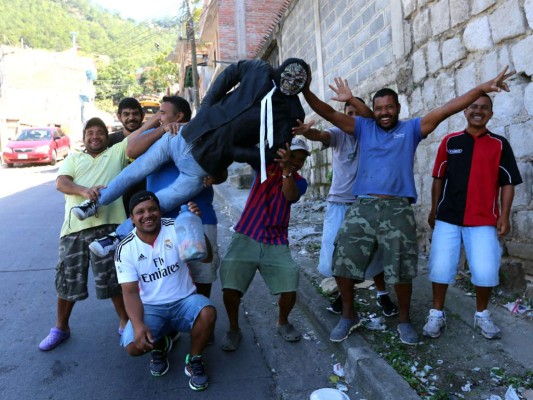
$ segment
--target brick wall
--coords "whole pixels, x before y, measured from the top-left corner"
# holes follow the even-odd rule
[[[266,39],[275,23],[280,20],[289,1],[285,0],[219,0],[218,5],[218,37],[219,59],[226,61],[230,61],[237,60],[241,58],[247,58],[251,59],[255,57],[255,52]],[[245,54],[241,55],[240,48],[243,48]],[[244,40],[244,44],[239,42]]]

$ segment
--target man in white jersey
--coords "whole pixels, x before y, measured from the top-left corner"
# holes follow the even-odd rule
[[[169,370],[167,354],[172,346],[172,341],[168,335],[171,331],[190,332],[190,351],[185,360],[185,374],[190,377],[189,386],[194,390],[204,390],[208,385],[208,378],[204,369],[202,353],[213,333],[216,317],[216,309],[205,296],[197,294],[186,263],[179,257],[177,240],[173,219],[162,218],[158,199],[153,192],[143,191],[133,195],[129,202],[130,216],[135,228],[119,245],[114,256],[118,281],[122,286],[124,301],[130,319],[121,338],[121,344],[131,356],[139,356],[151,350],[152,358],[150,369],[153,376],[161,376]],[[189,210],[197,213],[198,209],[194,203],[189,203]]]

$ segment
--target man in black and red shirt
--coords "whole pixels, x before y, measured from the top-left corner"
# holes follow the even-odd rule
[[[510,231],[510,214],[514,193],[514,186],[522,182],[513,152],[506,138],[489,132],[486,126],[493,114],[491,97],[484,94],[464,110],[468,125],[466,130],[447,135],[440,144],[433,171],[432,206],[428,221],[433,230],[429,264],[430,270],[429,278],[433,286],[433,305],[423,329],[424,336],[438,338],[446,323],[443,309],[448,285],[454,282],[460,255],[461,244],[463,242],[476,292],[476,312],[474,318],[474,327],[478,327],[485,338],[492,339],[501,337],[501,331],[493,322],[487,309],[492,287],[498,286],[501,255],[499,239]]]

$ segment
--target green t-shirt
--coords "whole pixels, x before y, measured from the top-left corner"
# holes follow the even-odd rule
[[[59,167],[58,176],[70,176],[76,184],[88,187],[99,185],[106,185],[129,163],[125,153],[128,140],[124,140],[94,157],[84,152],[76,151],[69,154]],[[65,195],[65,216],[60,235],[60,237],[86,229],[103,225],[112,224],[119,224],[123,222],[126,217],[121,197],[106,206],[99,206],[98,211],[98,215],[90,217],[82,221],[78,220],[74,215],[70,215],[71,208],[78,205],[87,199],[82,196],[74,195]]]

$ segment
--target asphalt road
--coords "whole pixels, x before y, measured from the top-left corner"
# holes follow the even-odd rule
[[[57,167],[0,168],[0,306],[2,310],[0,317],[0,391],[2,399],[158,399],[162,400],[195,397],[206,399],[277,399],[306,400],[315,389],[329,386],[328,378],[337,359],[334,348],[316,334],[312,325],[301,310],[295,308],[293,322],[304,334],[305,338],[297,344],[284,342],[274,329],[277,312],[276,297],[270,296],[260,278],[255,280],[241,307],[241,319],[244,338],[238,351],[230,354],[219,349],[219,340],[228,327],[218,282],[214,285],[212,298],[218,310],[215,344],[207,348],[204,355],[211,384],[206,391],[197,393],[190,390],[183,369],[189,341],[188,335],[183,335],[169,356],[171,370],[164,376],[156,379],[148,373],[149,357],[130,358],[119,345],[119,338],[116,331],[118,322],[110,301],[98,301],[94,295],[94,287],[90,284],[90,298],[76,305],[71,320],[72,338],[51,352],[40,352],[37,346],[55,322],[56,296],[53,281],[58,251],[58,235],[63,218],[64,196],[55,190]],[[231,236],[230,228],[233,223],[223,210],[219,210],[219,243],[223,254]],[[349,394],[352,400],[358,399],[357,394]]]

